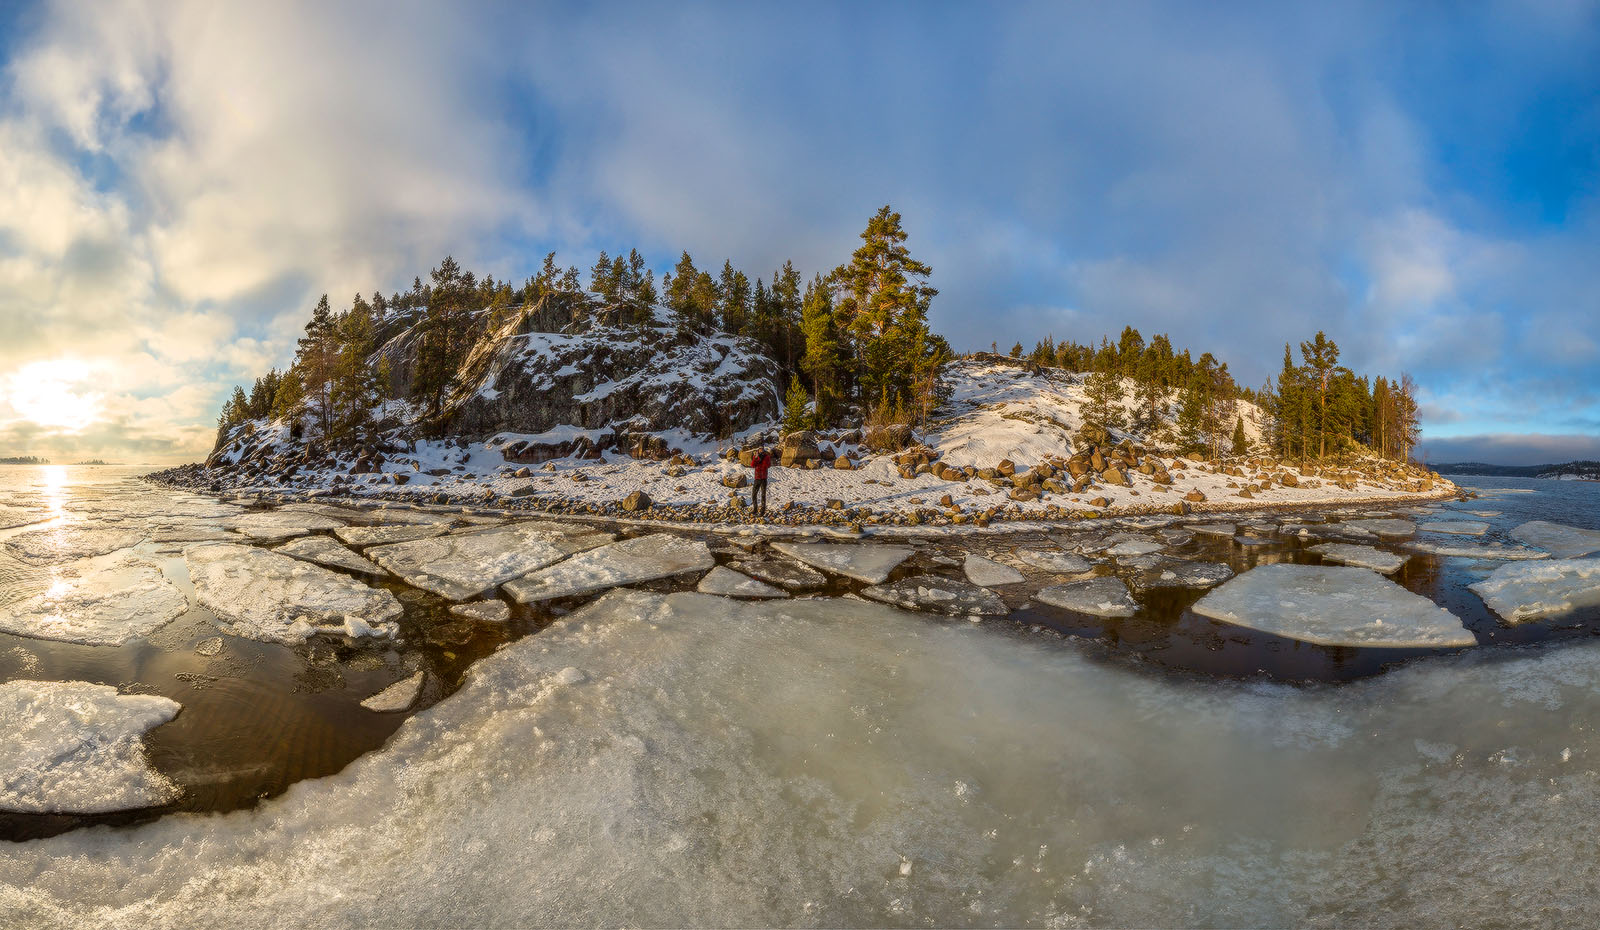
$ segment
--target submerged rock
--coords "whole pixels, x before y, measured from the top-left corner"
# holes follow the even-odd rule
[[[1060,608],[1101,617],[1122,617],[1133,616],[1137,611],[1138,607],[1125,584],[1116,577],[1105,576],[1046,588],[1037,593],[1036,599],[1043,603]]]
[[[879,544],[850,544],[774,542],[772,549],[819,569],[872,584],[881,584],[891,572],[915,552],[910,547]]]
[[[1511,531],[1512,537],[1526,544],[1547,550],[1557,559],[1569,559],[1600,552],[1600,531],[1579,528],[1546,521],[1528,521]]]
[[[1493,610],[1508,622],[1513,623],[1568,613],[1580,608],[1600,605],[1600,559],[1563,559],[1509,564],[1499,567],[1486,579],[1468,586]]]
[[[1010,612],[1001,598],[993,592],[973,584],[931,575],[918,575],[889,584],[867,587],[860,592],[864,597],[903,608],[944,614],[950,616],[1002,616]]]
[[[1193,608],[1195,613],[1232,624],[1320,645],[1401,648],[1444,648],[1476,645],[1476,639],[1454,614],[1365,568],[1287,564],[1262,565],[1233,579],[1202,598]]]
[[[294,558],[258,548],[231,544],[189,547],[184,554],[199,603],[215,614],[214,622],[223,632],[267,642],[294,643],[302,641],[317,633],[346,633],[347,627],[391,634],[403,608],[390,592],[370,587],[349,577]]]
[[[505,591],[521,604],[590,593],[608,588],[710,569],[716,564],[708,546],[703,542],[665,533],[657,533],[625,540],[585,552],[506,584]]]
[[[17,680],[0,684],[0,769],[0,810],[29,813],[102,813],[161,805],[179,798],[181,789],[149,764],[142,742],[143,733],[174,718],[182,708],[176,701],[153,695],[119,695],[114,687],[78,681],[52,682]]]
[[[696,590],[701,593],[729,597],[752,598],[779,598],[788,596],[787,592],[723,566],[716,566],[699,583]]]
[[[595,532],[585,525],[547,521],[534,521],[478,530],[474,530],[376,547],[367,550],[367,556],[413,585],[451,600],[469,600],[508,581],[557,562],[569,556],[613,541],[614,535]]]
[[[0,606],[0,631],[36,638],[91,645],[117,645],[148,635],[184,613],[188,606],[186,596],[166,579],[157,567],[125,553],[109,566],[98,564],[96,560],[82,560],[63,567],[48,590],[18,603]]]
[[[1373,547],[1341,543],[1325,543],[1309,547],[1309,551],[1317,554],[1327,561],[1340,564],[1371,569],[1384,574],[1392,574],[1400,569],[1409,560],[1408,556],[1377,549]]]
[[[1025,580],[1023,575],[1015,569],[979,555],[968,553],[963,563],[963,569],[968,581],[975,585],[990,587],[1019,583]]]

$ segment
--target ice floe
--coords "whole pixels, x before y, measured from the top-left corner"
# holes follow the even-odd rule
[[[377,565],[331,539],[323,536],[303,536],[277,547],[273,551],[325,566],[374,575],[381,575],[385,572]]]
[[[401,542],[443,535],[449,531],[448,525],[443,523],[428,523],[381,526],[363,526],[341,527],[334,530],[334,535],[347,544],[357,546],[381,545]]]
[[[608,588],[710,569],[716,563],[706,543],[666,533],[656,533],[626,540],[577,554],[566,560],[505,584],[504,590],[521,604],[590,593]]]
[[[973,584],[985,587],[1001,586],[1023,582],[1025,577],[1015,569],[976,554],[968,553],[963,562],[963,570],[967,580]]]
[[[1600,531],[1586,529],[1540,520],[1523,523],[1511,531],[1512,537],[1526,544],[1547,550],[1557,559],[1570,559],[1600,551]]]
[[[269,551],[242,545],[220,544],[187,548],[184,553],[198,601],[215,615],[215,623],[223,632],[267,642],[298,643],[317,633],[346,633],[348,617],[359,622],[360,626],[387,634],[394,632],[393,622],[402,614],[402,606],[390,592],[370,587],[354,579],[307,562]]]
[[[1414,522],[1402,519],[1373,518],[1346,521],[1337,525],[1352,528],[1378,536],[1402,538],[1414,535],[1418,528]]]
[[[90,645],[118,645],[150,634],[182,614],[188,607],[184,594],[164,577],[156,566],[129,554],[122,554],[106,565],[99,559],[80,560],[57,569],[50,587],[44,592],[15,604],[0,606],[0,631],[31,637]]]
[[[1537,560],[1549,558],[1550,554],[1544,550],[1510,545],[1494,541],[1478,543],[1466,542],[1443,542],[1428,540],[1414,540],[1406,543],[1404,547],[1412,551],[1438,556],[1488,560]]]
[[[1329,646],[1411,648],[1475,646],[1476,640],[1453,614],[1424,597],[1412,593],[1368,568],[1273,563],[1247,571],[1204,596],[1193,608],[1194,612],[1220,621],[1302,641]]]
[[[1106,576],[1044,588],[1035,595],[1038,601],[1052,606],[1101,617],[1125,617],[1134,615],[1137,611],[1137,604],[1122,581],[1114,577]]]
[[[1561,559],[1547,561],[1515,563],[1500,566],[1485,580],[1469,585],[1492,610],[1511,623],[1564,614],[1580,608],[1600,605],[1600,559]]]
[[[779,598],[788,596],[784,590],[738,572],[724,566],[713,567],[700,581],[696,589],[699,593],[722,596],[746,598]]]
[[[864,597],[907,609],[944,614],[950,616],[1004,616],[1009,610],[999,596],[983,587],[952,579],[929,575],[918,575],[887,584],[867,587],[860,592]]]
[[[1104,550],[1105,554],[1117,559],[1151,554],[1160,552],[1165,548],[1164,544],[1150,539],[1137,538],[1133,539],[1124,539]]]
[[[579,524],[545,521],[533,521],[402,542],[366,549],[366,556],[413,585],[454,601],[473,598],[507,581],[555,563],[568,556],[612,542],[615,537]]]
[[[1016,557],[1024,563],[1044,571],[1062,574],[1080,574],[1091,569],[1091,563],[1078,555],[1060,550],[1029,548],[1016,550]]]
[[[345,525],[343,521],[313,513],[281,511],[250,512],[224,519],[222,525],[254,540],[265,542],[275,542],[318,531],[337,529]]]
[[[914,553],[913,548],[895,545],[774,542],[771,547],[776,551],[819,569],[871,584],[881,584],[891,572]]]
[[[510,619],[510,607],[503,601],[494,599],[452,605],[448,610],[451,615],[482,622],[504,623]]]
[[[1209,588],[1229,579],[1235,574],[1227,564],[1215,562],[1195,562],[1179,560],[1165,560],[1133,574],[1130,578],[1131,586],[1137,591],[1159,588]]]
[[[1309,551],[1317,554],[1327,561],[1340,564],[1371,569],[1384,574],[1392,574],[1400,569],[1409,560],[1408,556],[1366,546],[1340,543],[1324,543],[1309,547]]]
[[[78,681],[58,682],[16,680],[0,684],[0,778],[0,810],[29,813],[102,813],[161,805],[176,799],[181,792],[173,782],[150,766],[142,743],[143,733],[176,717],[181,706],[168,698],[148,695],[119,695],[114,687]]]
[[[21,533],[5,541],[5,548],[15,556],[33,565],[54,564],[102,555],[138,545],[146,537],[142,531],[117,527],[94,527],[75,523]]]
[[[362,707],[375,712],[400,712],[409,709],[416,701],[425,683],[427,673],[419,671],[409,677],[396,682],[377,693],[361,701]]]
[[[1489,524],[1481,521],[1443,520],[1419,524],[1418,528],[1420,531],[1439,534],[1473,536],[1480,536],[1488,532]]]
[[[741,560],[730,563],[730,568],[764,582],[781,587],[792,592],[805,592],[819,590],[827,586],[827,577],[808,566],[788,560]]]
[[[1236,526],[1232,523],[1208,523],[1206,524],[1186,524],[1182,527],[1193,534],[1217,537],[1233,537],[1236,533]]]

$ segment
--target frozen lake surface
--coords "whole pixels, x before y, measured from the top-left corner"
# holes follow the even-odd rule
[[[1040,562],[1127,580],[1176,560],[1228,567],[1237,580],[1263,564],[1322,564],[1310,546],[1356,538],[1314,513],[1240,526],[1254,543],[1203,533],[1154,553],[1104,554],[1116,526],[1003,539],[921,541],[884,583],[935,577],[964,585],[968,550],[1026,576],[992,591],[1011,612],[979,621],[861,601],[858,565],[812,560],[828,574],[819,596],[744,600],[693,593],[703,570],[591,596],[481,624],[449,613],[450,602],[392,579],[342,575],[391,594],[405,608],[394,640],[319,634],[303,643],[263,643],[228,635],[209,658],[217,632],[203,606],[121,646],[95,646],[0,634],[0,670],[8,680],[93,682],[178,702],[183,710],[144,736],[147,771],[122,751],[118,765],[178,785],[185,797],[129,823],[43,835],[78,823],[19,813],[0,823],[28,842],[0,845],[0,923],[6,926],[847,925],[1287,926],[1566,925],[1588,922],[1594,894],[1582,876],[1600,803],[1600,607],[1506,624],[1469,588],[1509,563],[1416,553],[1388,579],[1459,617],[1478,645],[1454,650],[1347,649],[1293,641],[1198,616],[1203,587],[1137,587],[1132,617],[1097,617],[1036,602],[1039,590],[1083,579],[1039,568]],[[91,529],[110,515],[142,535],[127,554],[150,560],[193,603],[182,551],[142,529],[159,524],[205,529],[238,514],[204,514],[198,499],[88,470],[47,477],[0,471],[0,505]],[[1520,545],[1509,533],[1530,520],[1600,530],[1600,485],[1473,478],[1523,491],[1366,519],[1451,520],[1466,509],[1501,511],[1472,545]],[[0,605],[26,602],[51,588],[50,565],[0,556]],[[265,800],[245,802],[196,773],[254,768]],[[752,552],[703,536],[719,565],[784,559],[766,543]],[[1405,540],[1366,533],[1359,544],[1399,552]],[[384,709],[359,704],[393,685]]]

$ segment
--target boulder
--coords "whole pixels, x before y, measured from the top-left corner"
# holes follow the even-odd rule
[[[820,459],[815,431],[803,430],[785,435],[781,441],[779,463],[785,467],[795,467],[804,463]]]
[[[644,491],[634,491],[624,498],[621,505],[623,510],[629,512],[636,512],[649,509],[653,504],[650,498]]]

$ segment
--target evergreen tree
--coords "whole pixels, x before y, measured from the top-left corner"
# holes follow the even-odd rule
[[[1009,354],[1011,358],[1021,358],[1024,350],[1022,344],[1019,340],[1012,347]]]
[[[319,299],[305,328],[305,335],[299,339],[295,367],[299,370],[306,398],[314,404],[321,436],[325,439],[332,433],[333,413],[330,403],[330,395],[339,346],[336,326],[326,294]]]
[[[1249,453],[1249,445],[1242,418],[1236,418],[1236,424],[1232,439],[1232,454],[1236,456],[1243,456]]]
[[[845,363],[840,337],[836,324],[830,291],[818,275],[808,287],[803,300],[802,321],[805,349],[800,367],[811,381],[813,395],[816,399],[816,422],[823,427],[831,422],[835,404],[848,388],[843,382]]]
[[[1339,356],[1338,346],[1326,337],[1325,333],[1319,330],[1313,340],[1302,342],[1300,346],[1306,380],[1316,399],[1315,433],[1317,444],[1317,455],[1319,459],[1325,457],[1330,423],[1328,415],[1328,401],[1331,381],[1336,368]]]
[[[928,338],[927,311],[937,290],[926,283],[932,268],[910,256],[899,214],[886,205],[871,219],[861,237],[864,243],[854,252],[849,262],[836,269],[832,277],[841,291],[836,313],[854,345],[858,395],[865,404],[868,400],[889,401],[891,407],[911,404],[918,373],[932,363],[937,369],[940,343]]]
[[[471,277],[448,255],[430,274],[431,282],[430,298],[422,325],[412,390],[414,395],[427,399],[429,414],[436,414],[441,410],[444,394],[465,356],[468,344],[470,310],[466,293]]]
[[[725,261],[718,286],[720,300],[719,311],[722,331],[731,335],[745,334],[748,322],[751,291],[749,279],[742,271],[735,270],[729,261]]]
[[[791,376],[785,402],[782,429],[785,434],[797,432],[810,428],[811,424],[811,416],[808,408],[809,398],[798,376]]]
[[[770,293],[776,320],[779,348],[777,356],[787,371],[794,372],[798,367],[798,355],[803,350],[804,337],[802,332],[803,300],[801,290],[801,276],[790,261],[785,261],[783,267],[775,273]]]
[[[1110,440],[1110,430],[1123,427],[1121,403],[1124,395],[1120,377],[1112,369],[1094,371],[1084,381],[1085,398],[1082,405],[1081,413],[1083,422],[1079,434],[1088,442],[1099,445],[1107,444]]]
[[[371,409],[380,399],[380,387],[375,369],[367,363],[373,348],[373,330],[370,310],[363,300],[341,319],[339,326],[340,348],[333,373],[330,399],[333,412],[332,433],[339,441],[355,443],[366,439],[371,425]]]

